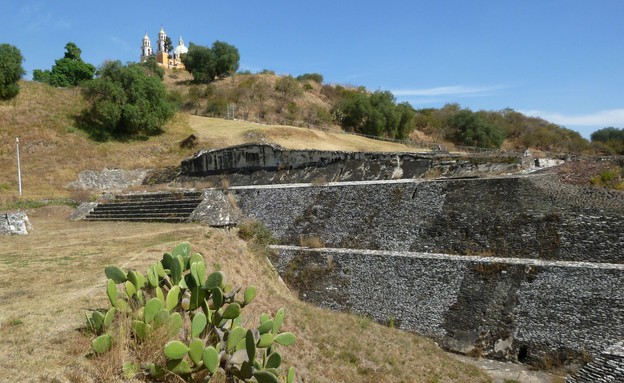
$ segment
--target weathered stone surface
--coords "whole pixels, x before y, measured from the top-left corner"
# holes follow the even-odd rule
[[[147,171],[142,170],[105,169],[99,172],[92,170],[88,170],[82,171],[79,175],[78,180],[71,182],[68,186],[72,188],[81,189],[112,190],[122,190],[132,186],[137,186],[142,184],[144,178],[146,177]]]
[[[69,217],[70,222],[71,221],[77,221],[85,219],[89,213],[95,209],[96,206],[97,208],[98,203],[94,202],[86,202],[81,204],[72,212],[72,213]]]
[[[24,212],[19,211],[17,212],[12,212],[0,213],[0,235],[28,235],[29,230],[32,230],[32,226],[28,217]]]
[[[191,158],[183,161],[181,165],[181,181],[192,181],[198,178],[217,186],[223,178],[227,178],[230,185],[252,185],[298,183],[318,183],[346,181],[355,181],[421,178],[426,174],[449,176],[476,176],[485,174],[518,172],[521,168],[521,159],[511,156],[492,157],[485,160],[481,158],[468,158],[457,155],[422,153],[375,153],[303,150],[286,150],[274,145],[260,144],[247,144],[221,149],[199,151]]]
[[[317,236],[329,247],[415,251],[531,258],[604,262],[624,262],[624,198],[616,198],[607,192],[560,184],[546,176],[505,177],[481,179],[421,180],[407,180],[364,182],[345,182],[320,185],[282,185],[231,187],[230,191],[234,195],[243,215],[262,221],[284,244],[298,244],[300,236]]]
[[[585,366],[575,375],[566,379],[566,383],[617,383],[624,382],[624,342],[619,342],[603,352],[591,362]]]
[[[225,191],[217,189],[209,189],[203,192],[203,200],[193,212],[190,216],[189,221],[198,221],[214,227],[222,227],[233,226],[240,222],[241,216],[240,212],[235,204],[235,200]]]
[[[435,339],[448,349],[500,359],[517,360],[538,365],[546,361],[568,363],[581,361],[587,352],[596,355],[607,346],[619,340],[624,332],[624,295],[615,292],[624,291],[624,265],[508,258],[445,255],[441,254],[342,249],[314,249],[286,246],[275,246],[272,261],[282,278],[304,299],[321,306],[370,316],[378,322],[387,323],[391,320],[401,329],[415,331]]]

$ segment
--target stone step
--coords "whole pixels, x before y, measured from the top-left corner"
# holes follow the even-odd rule
[[[129,194],[116,196],[112,201],[100,203],[89,213],[85,219],[91,221],[141,221],[148,222],[152,221],[169,222],[183,222],[187,221],[192,213],[203,200],[202,198],[203,192],[184,192],[180,193],[158,192],[157,193],[141,194]]]
[[[93,221],[116,221],[139,222],[169,222],[173,223],[186,222],[188,221],[188,217],[166,217],[161,216],[157,217],[125,217],[122,219],[118,218],[96,217],[88,217],[84,220]]]
[[[189,192],[185,193],[161,193],[139,194],[133,194],[121,195],[115,196],[114,202],[136,201],[159,200],[168,200],[191,199],[201,199],[202,193],[204,192]]]
[[[154,211],[144,210],[142,211],[121,211],[99,212],[92,212],[88,217],[119,217],[142,216],[170,216],[172,215],[189,217],[193,210],[186,210],[182,211],[178,210],[164,210]]]
[[[132,209],[153,209],[174,207],[175,208],[196,208],[202,200],[196,200],[190,201],[158,201],[146,202],[124,203],[113,203],[99,204],[94,210],[109,210]]]

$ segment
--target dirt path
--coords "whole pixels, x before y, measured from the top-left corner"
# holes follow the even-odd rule
[[[474,358],[453,353],[449,353],[449,355],[462,362],[476,366],[487,373],[492,379],[492,383],[505,383],[509,382],[530,383],[563,383],[564,377],[560,375],[543,371],[532,370],[528,366],[516,363],[498,361],[480,358]]]

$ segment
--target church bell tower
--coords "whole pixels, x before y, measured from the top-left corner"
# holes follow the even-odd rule
[[[141,62],[145,62],[149,57],[153,55],[153,51],[151,46],[151,42],[147,33],[146,33],[143,39],[141,49]]]

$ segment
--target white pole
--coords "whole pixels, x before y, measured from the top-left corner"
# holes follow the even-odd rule
[[[21,171],[20,165],[19,146],[19,138],[16,138],[17,158],[18,179],[18,183],[19,193],[20,197],[22,194],[22,190]]]

